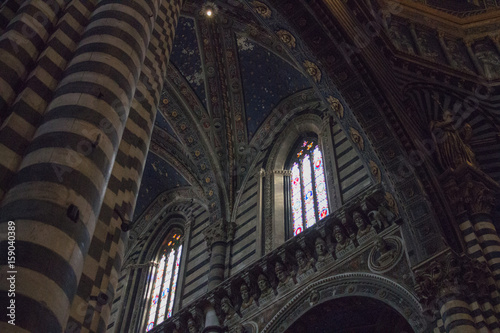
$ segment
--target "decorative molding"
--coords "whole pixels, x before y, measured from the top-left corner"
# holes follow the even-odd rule
[[[283,29],[281,29],[276,32],[276,33],[282,42],[286,44],[288,47],[292,48],[292,49],[296,47],[296,40],[294,36],[288,31]]]
[[[359,296],[375,298],[387,304],[404,316],[416,332],[426,332],[427,324],[426,320],[421,315],[422,308],[415,297],[410,292],[400,285],[384,277],[367,273],[346,273],[328,277],[312,283],[308,285],[304,288],[281,308],[262,330],[261,333],[274,332],[283,332],[300,316],[318,304],[331,300],[347,296]]]
[[[377,184],[380,184],[381,182],[381,172],[378,166],[374,161],[370,160],[369,162],[370,170],[371,174],[373,175],[377,182]]]
[[[349,131],[351,139],[355,143],[359,150],[364,150],[364,140],[362,136],[360,135],[359,131],[352,127],[350,127]]]
[[[272,14],[272,13],[269,7],[265,4],[259,1],[254,0],[254,1],[251,2],[251,4],[253,8],[261,17],[266,18],[270,18]]]
[[[330,106],[333,110],[339,119],[342,119],[344,116],[344,108],[342,104],[339,99],[335,98],[332,96],[328,96],[327,100]]]
[[[303,62],[303,66],[305,67],[307,73],[311,76],[313,80],[317,83],[321,81],[321,72],[317,65],[314,63],[308,60],[306,60]]]

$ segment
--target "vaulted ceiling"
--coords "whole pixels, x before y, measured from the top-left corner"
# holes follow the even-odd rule
[[[258,130],[275,107],[288,97],[311,88],[313,83],[302,67],[295,64],[278,38],[261,29],[255,15],[235,0],[218,4],[219,15],[210,19],[200,14],[200,4],[187,3],[179,20],[171,56],[168,82],[164,90],[163,102],[156,118],[156,134],[162,133],[163,140],[157,135],[153,135],[153,142],[171,140],[165,145],[177,146],[177,154],[171,154],[174,148],[170,146],[170,160],[150,151],[145,167],[134,216],[136,220],[160,193],[184,186],[200,186],[222,177],[227,196],[234,196],[252,161],[248,157],[252,149],[252,140]],[[214,185],[214,196],[220,195]],[[236,178],[232,183],[230,175]],[[226,56],[221,60],[221,54]]]

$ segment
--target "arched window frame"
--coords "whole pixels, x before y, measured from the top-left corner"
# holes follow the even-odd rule
[[[307,133],[300,136],[295,142],[287,159],[286,167],[290,172],[287,183],[285,181],[285,208],[287,212],[285,219],[285,230],[287,239],[293,237],[319,221],[329,215],[330,209],[328,194],[328,187],[326,181],[326,173],[324,169],[324,159],[322,150],[316,133]],[[300,210],[294,211],[294,196],[295,200],[300,199]],[[308,172],[311,181],[307,184],[304,178]],[[322,186],[326,188],[322,191],[318,192],[318,186]],[[314,166],[316,162],[320,162],[319,168]],[[296,214],[300,214],[300,217],[296,218]],[[294,176],[294,167],[297,173]],[[308,205],[312,210],[307,210]],[[294,185],[295,181],[295,190],[294,194]]]
[[[143,314],[142,327],[140,331],[145,332],[149,331],[164,321],[172,315],[178,302],[180,277],[182,273],[182,267],[184,255],[183,246],[185,236],[183,230],[178,227],[171,228],[161,244],[154,259],[155,265],[151,266],[148,272],[144,289],[143,290],[145,308]],[[161,300],[154,305],[152,303],[153,299],[157,294]],[[149,326],[153,322],[152,328]]]
[[[263,250],[258,254],[262,255],[277,248],[288,239],[287,223],[288,213],[290,209],[285,185],[289,182],[290,171],[287,167],[287,160],[297,139],[308,133],[313,133],[317,136],[324,160],[324,168],[327,185],[329,207],[331,212],[342,205],[336,161],[334,151],[332,130],[334,122],[332,117],[321,118],[316,114],[309,113],[300,115],[291,120],[285,128],[277,133],[277,137],[274,141],[265,166],[265,178],[263,182],[263,190],[262,211],[264,224],[258,226],[258,232],[263,235],[262,244],[257,247]]]

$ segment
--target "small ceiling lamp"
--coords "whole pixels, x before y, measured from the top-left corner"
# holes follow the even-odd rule
[[[201,13],[207,17],[208,18],[212,18],[217,15],[218,9],[214,2],[207,2],[209,1],[205,2],[203,6],[202,5]]]

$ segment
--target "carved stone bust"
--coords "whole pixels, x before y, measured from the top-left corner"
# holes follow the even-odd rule
[[[379,256],[376,260],[376,263],[380,266],[385,266],[395,259],[394,258],[397,254],[396,250],[389,247],[388,243],[382,238],[381,237],[377,237],[374,242],[374,246],[376,250],[379,254]]]
[[[253,298],[250,294],[250,292],[248,286],[244,283],[242,283],[240,287],[240,292],[242,300],[241,309],[246,309],[252,305],[253,303]]]
[[[306,254],[301,250],[297,250],[295,254],[295,257],[297,261],[298,267],[297,276],[301,277],[300,276],[306,273],[313,268],[313,259],[309,260],[307,260]]]
[[[278,284],[278,288],[279,288],[287,284],[287,283],[290,279],[290,277],[285,267],[281,262],[277,261],[275,265],[275,272],[279,282]]]
[[[323,262],[328,259],[327,254],[328,256],[327,246],[326,242],[320,237],[317,237],[315,243],[315,250],[318,258],[317,259],[318,262]]]
[[[357,235],[358,238],[368,234],[372,230],[372,226],[366,223],[366,222],[363,216],[358,212],[354,212],[353,217],[355,224],[358,228]]]
[[[349,246],[353,244],[351,239],[347,237],[343,230],[342,230],[340,226],[336,225],[333,230],[334,237],[337,242],[336,248],[335,249],[337,253],[341,251],[346,250]]]
[[[226,321],[232,319],[235,313],[236,313],[233,307],[231,302],[228,297],[223,297],[221,301],[221,308],[223,313],[224,313]]]

